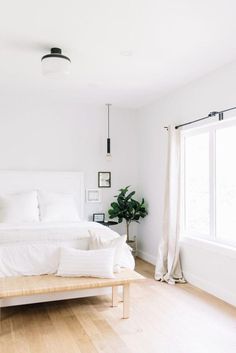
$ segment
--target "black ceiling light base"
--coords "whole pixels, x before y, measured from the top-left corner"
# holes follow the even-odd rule
[[[51,53],[54,54],[61,54],[62,52],[63,51],[59,48],[53,47],[55,48],[51,48]]]
[[[51,49],[51,53],[43,56],[41,60],[42,61],[47,58],[52,58],[54,57],[64,59],[69,61],[70,62],[71,62],[70,58],[62,54],[62,50],[60,48],[54,47],[52,48]]]

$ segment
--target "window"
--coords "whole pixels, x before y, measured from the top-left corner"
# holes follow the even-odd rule
[[[236,246],[236,122],[226,121],[206,127],[187,130],[182,132],[183,189],[183,196],[184,214],[183,221],[184,225],[183,229],[186,236],[201,238]]]
[[[216,131],[216,235],[217,239],[236,243],[236,155],[235,157],[236,149],[236,126],[222,129]]]
[[[200,234],[206,238],[209,234],[209,133],[206,133],[186,138],[185,145],[185,184],[186,196],[185,200],[186,204],[185,208],[186,210],[186,229],[192,234]]]

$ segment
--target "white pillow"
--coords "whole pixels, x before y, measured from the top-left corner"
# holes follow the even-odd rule
[[[32,191],[30,192],[26,192],[11,194],[0,195],[0,222],[5,223],[24,223],[39,222],[39,211],[38,206],[37,191]]]
[[[71,194],[56,193],[52,192],[40,191],[38,193],[39,206],[40,214],[40,218],[42,222],[75,222],[80,220],[78,213],[78,209],[73,195]]]
[[[120,236],[116,238],[110,239],[105,239],[98,235],[96,233],[89,230],[90,237],[89,240],[89,250],[102,249],[113,248],[115,249],[114,258],[114,272],[120,272],[121,259],[123,254],[124,248],[126,245],[127,236],[125,235]]]
[[[93,277],[110,278],[114,278],[113,269],[114,253],[114,249],[110,249],[92,250],[91,251],[85,250],[81,250],[70,248],[61,248],[59,264],[57,275],[59,276],[72,277],[70,276],[80,277],[84,276]]]

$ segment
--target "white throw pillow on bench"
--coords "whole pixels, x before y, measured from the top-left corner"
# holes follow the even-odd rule
[[[57,273],[58,276],[73,277],[91,277],[110,278],[114,278],[113,270],[114,254],[114,249],[110,248],[111,249],[91,250],[82,250],[70,248],[61,248],[60,255],[59,265]]]

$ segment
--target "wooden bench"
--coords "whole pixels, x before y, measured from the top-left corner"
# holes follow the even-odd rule
[[[1,310],[1,301],[7,298],[14,298],[24,296],[32,296],[40,294],[59,293],[57,292],[73,291],[106,287],[112,287],[112,306],[114,307],[118,305],[118,286],[123,286],[123,318],[125,319],[129,317],[129,292],[130,284],[137,281],[145,279],[145,278],[133,270],[123,269],[120,273],[116,274],[114,279],[93,278],[83,277],[60,277],[52,275],[36,276],[8,277],[4,278],[0,278],[0,312]]]

